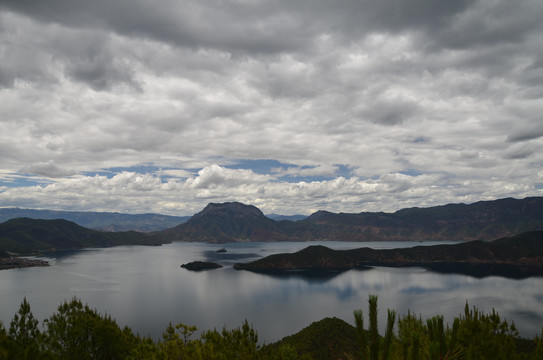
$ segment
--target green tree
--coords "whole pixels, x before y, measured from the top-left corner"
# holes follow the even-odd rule
[[[229,330],[225,328],[220,332],[216,330],[204,332],[201,337],[201,347],[198,352],[199,358],[206,359],[220,360],[235,359],[243,360],[258,359],[260,347],[258,344],[258,336],[256,331],[248,323],[246,319],[240,328]]]
[[[0,320],[0,360],[6,360],[10,358],[8,356],[9,354],[8,350],[10,346],[10,339],[9,339],[5,328],[3,324]]]
[[[428,354],[427,348],[428,340],[427,329],[421,318],[414,315],[409,311],[406,316],[399,316],[398,323],[397,356],[402,359],[411,360],[426,359]]]
[[[541,331],[541,336],[536,336],[535,340],[534,338],[535,346],[535,347],[532,358],[538,360],[543,360],[543,327]]]
[[[513,323],[509,324],[506,320],[502,320],[495,310],[487,314],[480,312],[475,306],[471,311],[466,303],[464,311],[464,316],[460,316],[457,334],[458,345],[462,348],[466,358],[474,360],[485,359],[508,360],[518,358],[515,349],[515,339],[518,338],[518,331]]]
[[[139,340],[134,345],[130,351],[130,352],[126,358],[126,360],[157,360],[162,359],[160,356],[160,351],[158,345],[150,338],[137,339]]]
[[[368,304],[369,302],[369,328],[366,332],[364,328],[363,314],[362,310],[355,310],[353,314],[354,314],[356,329],[361,347],[361,355],[362,359],[377,360],[386,360],[389,355],[392,342],[394,336],[393,331],[396,315],[396,311],[388,309],[387,325],[384,338],[382,339],[378,332],[378,312],[377,307],[378,297],[375,295],[369,295]]]
[[[429,351],[431,360],[449,360],[461,358],[462,352],[457,341],[457,336],[460,323],[459,319],[455,319],[453,323],[452,329],[446,328],[444,326],[443,316],[439,315],[431,318],[426,321],[429,340]]]
[[[197,329],[196,327],[183,324],[178,324],[173,326],[171,322],[163,333],[162,338],[158,346],[158,355],[160,359],[170,360],[179,359],[190,359],[195,358],[196,350],[198,347],[198,341],[192,340],[190,338]]]
[[[10,324],[8,336],[11,341],[10,358],[19,359],[35,359],[41,357],[40,345],[39,347],[41,334],[38,328],[39,321],[32,314],[30,305],[25,297],[22,302],[18,311],[14,316]]]
[[[109,315],[102,316],[98,312],[74,297],[70,302],[65,301],[52,316],[44,321],[46,329],[45,336],[45,344],[49,353],[54,357],[65,359],[76,359],[80,360],[93,359],[124,359],[134,345],[136,339],[129,328],[122,330]]]

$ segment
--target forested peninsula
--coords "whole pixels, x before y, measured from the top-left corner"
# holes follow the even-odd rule
[[[543,231],[535,231],[489,242],[475,241],[451,245],[417,246],[412,248],[375,250],[367,247],[349,250],[334,250],[324,246],[310,246],[293,254],[276,254],[248,263],[238,263],[234,265],[234,269],[268,273],[279,273],[307,271],[335,272],[358,268],[366,268],[370,266],[407,267],[417,266],[428,268],[437,271],[467,273],[484,276],[489,275],[506,275],[512,277],[525,277],[537,275],[543,275]]]

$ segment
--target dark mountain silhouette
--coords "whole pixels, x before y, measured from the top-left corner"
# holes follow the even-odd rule
[[[0,251],[4,252],[8,251],[16,253],[25,254],[49,250],[74,249],[93,247],[107,247],[121,245],[157,245],[161,243],[158,239],[146,234],[132,231],[126,232],[101,232],[85,228],[66,220],[47,220],[24,218],[12,219],[0,224]]]
[[[270,273],[300,271],[334,271],[373,266],[405,267],[412,266],[426,267],[437,271],[466,273],[483,276],[488,275],[498,275],[523,277],[534,275],[543,275],[543,230],[525,233],[512,237],[499,239],[491,242],[473,241],[452,245],[419,246],[411,248],[378,250],[365,247],[351,250],[333,250],[324,246],[311,246],[292,254],[276,254],[248,263],[239,263],[234,265],[234,269]]]
[[[231,202],[222,204],[210,203],[203,210],[192,217],[185,223],[173,228],[156,234],[160,236],[175,241],[196,241],[216,243],[251,241],[284,241],[289,240],[289,235],[281,223],[268,218],[256,207],[236,202]]]
[[[463,241],[472,240],[491,240],[503,237],[512,236],[526,231],[543,230],[543,197],[532,197],[519,200],[511,198],[489,201],[483,201],[468,205],[464,204],[454,204],[425,208],[411,208],[400,210],[394,213],[374,212],[364,212],[357,214],[334,213],[323,211],[318,211],[299,223],[309,223],[318,225],[322,235],[328,240],[347,241],[404,241],[449,240]]]
[[[35,216],[51,216],[80,217],[79,222],[92,221],[94,225],[84,227],[98,227],[110,224],[111,229],[130,228],[146,229],[159,228],[175,222],[176,226],[152,233],[153,241],[167,242],[174,241],[196,241],[217,243],[252,241],[399,241],[454,240],[460,241],[479,240],[491,240],[514,235],[529,231],[543,230],[543,197],[531,197],[523,199],[514,199],[510,198],[492,201],[483,201],[472,204],[454,204],[425,208],[412,208],[400,210],[394,213],[374,212],[365,212],[354,214],[319,211],[302,220],[296,221],[283,220],[275,221],[266,216],[256,207],[236,202],[232,202],[220,204],[212,203],[182,224],[183,217],[166,217],[154,214],[133,215],[113,213],[89,213],[51,212],[36,211]],[[0,209],[0,214],[26,212],[32,210],[10,209]]]
[[[244,241],[313,241],[317,240],[346,241],[403,241],[454,240],[458,241],[481,240],[492,240],[534,230],[543,230],[543,197],[533,197],[520,200],[510,198],[493,201],[483,201],[468,205],[464,204],[454,204],[425,208],[412,208],[400,210],[394,213],[374,212],[363,212],[358,214],[336,213],[318,211],[305,219],[294,222],[286,220],[276,221],[268,218],[256,207],[235,202],[220,204],[212,203],[185,223],[157,234],[173,241],[199,241],[217,243]]]
[[[188,220],[190,216],[181,217],[156,214],[125,214],[113,212],[90,212],[68,211],[42,210],[14,208],[0,208],[0,223],[4,222],[11,219],[24,217],[28,218],[50,220],[62,219],[71,221],[81,226],[96,230],[109,231],[129,231],[131,230],[145,232],[159,231],[173,227]]]
[[[273,214],[266,214],[267,217],[273,220],[278,221],[287,220],[296,222],[294,221],[297,221],[302,220],[307,218],[307,216],[305,215],[284,215],[272,213]]]

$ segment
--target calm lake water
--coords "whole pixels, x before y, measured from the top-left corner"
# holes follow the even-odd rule
[[[0,272],[0,319],[7,327],[25,296],[30,303],[33,313],[41,321],[54,313],[61,302],[76,296],[100,312],[110,314],[122,325],[128,325],[136,332],[158,338],[169,322],[194,325],[203,330],[239,327],[245,318],[255,327],[262,343],[269,343],[296,332],[314,322],[326,317],[337,317],[353,324],[352,310],[359,308],[366,312],[368,294],[379,295],[380,324],[384,326],[387,308],[395,309],[402,315],[409,310],[426,318],[439,314],[444,315],[447,322],[462,313],[466,301],[486,312],[496,309],[502,317],[514,321],[523,336],[532,337],[539,334],[543,325],[543,278],[537,277],[520,280],[497,277],[476,278],[464,275],[435,273],[421,268],[374,268],[370,270],[350,270],[325,279],[295,276],[277,277],[231,269],[234,263],[248,261],[275,253],[296,251],[313,244],[322,244],[335,249],[344,249],[360,247],[389,248],[415,246],[421,243],[364,243],[321,242],[313,243],[236,243],[221,245],[198,243],[173,243],[158,247],[128,246],[51,254],[51,267],[5,270]],[[196,260],[211,260],[224,265],[221,269],[199,272],[186,271],[179,265]],[[228,253],[216,253],[222,247],[227,249]]]

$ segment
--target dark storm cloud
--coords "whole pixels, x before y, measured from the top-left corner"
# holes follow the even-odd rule
[[[353,37],[365,36],[369,32],[399,32],[405,30],[429,30],[430,34],[443,33],[443,38],[454,38],[458,44],[462,34],[455,34],[451,26],[456,17],[475,1],[441,1],[423,0],[387,1],[368,0],[364,1],[351,0],[327,1],[279,1],[271,2],[249,1],[224,1],[196,2],[165,0],[159,1],[97,0],[93,1],[77,0],[53,0],[45,2],[33,0],[5,0],[1,3],[7,8],[46,22],[53,22],[76,28],[101,28],[106,27],[122,34],[147,37],[183,46],[221,48],[233,51],[256,52],[266,53],[287,51],[305,47],[320,33],[338,35],[338,39],[348,40]],[[473,42],[474,34],[465,37],[465,42]]]
[[[507,138],[509,142],[521,142],[536,139],[543,137],[543,117],[540,117],[531,122],[525,121],[520,121],[516,124],[513,127]]]
[[[65,59],[65,74],[76,81],[85,83],[95,90],[104,90],[109,89],[116,85],[123,84],[136,89],[140,88],[138,83],[134,78],[134,73],[129,64],[120,59],[116,59],[112,52],[108,49],[103,47],[103,43],[89,44],[86,50]]]
[[[164,0],[155,2],[119,0],[115,1],[99,0],[90,2],[86,1],[54,0],[49,2],[33,1],[3,1],[5,7],[47,23],[56,23],[75,28],[107,28],[124,35],[139,37],[150,38],[180,46],[227,49],[232,51],[273,52],[291,49],[302,44],[302,39],[292,35],[302,25],[286,14],[279,13],[268,6],[257,6],[236,1],[214,2],[188,2]]]

